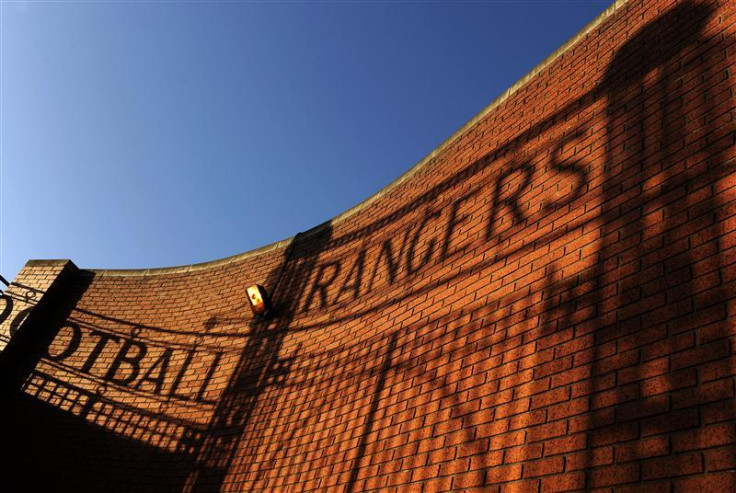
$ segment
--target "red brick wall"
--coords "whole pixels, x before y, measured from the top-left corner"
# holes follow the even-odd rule
[[[245,490],[456,490],[478,488],[518,491],[606,490],[685,491],[736,489],[736,410],[734,402],[734,288],[736,284],[736,189],[734,152],[734,1],[629,1],[618,8],[409,175],[366,204],[326,224],[267,249],[200,266],[138,272],[78,271],[46,322],[14,329],[45,343],[17,343],[13,354],[0,353],[0,363],[23,368],[17,383],[5,388],[17,455],[5,475],[14,487],[52,484],[58,490],[240,491]],[[243,289],[258,282],[274,297],[275,315],[267,320],[252,318]],[[30,264],[15,281],[20,284],[36,270]],[[15,284],[4,300],[20,295]],[[3,329],[14,319],[6,312]]]

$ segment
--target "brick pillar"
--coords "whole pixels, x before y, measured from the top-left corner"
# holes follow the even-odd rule
[[[22,269],[0,299],[0,374],[7,376],[8,372],[17,369],[17,359],[34,358],[28,352],[41,338],[37,332],[48,319],[48,314],[56,307],[70,281],[79,270],[70,260],[30,260]]]

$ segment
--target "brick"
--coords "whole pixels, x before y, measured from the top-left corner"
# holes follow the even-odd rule
[[[668,433],[679,430],[691,428],[698,426],[700,422],[699,416],[697,408],[691,408],[670,412],[662,415],[646,418],[641,421],[641,432],[642,436],[647,436]]]
[[[581,452],[571,453],[566,456],[566,471],[572,471],[586,470],[598,466],[609,465],[613,463],[613,447],[608,446],[604,447],[592,448]]]
[[[434,465],[421,468],[413,468],[411,471],[411,481],[421,481],[438,477],[440,474],[441,469],[439,465]],[[461,470],[463,471],[467,471],[467,464],[464,464]],[[402,469],[404,466],[402,463]]]
[[[579,398],[552,406],[548,408],[548,419],[551,421],[567,418],[585,413],[589,410],[590,404],[589,399],[585,398]]]
[[[563,421],[558,421],[529,428],[526,433],[527,442],[530,443],[555,437],[560,436],[565,434],[567,430],[567,423]]]
[[[483,468],[498,466],[502,465],[504,461],[504,453],[503,449],[498,451],[492,451],[482,455],[478,455],[470,457],[470,465],[469,470],[475,470]]]
[[[534,444],[532,445],[524,445],[517,447],[506,449],[504,453],[504,463],[506,464],[531,460],[540,458],[542,455],[542,444]]]
[[[503,493],[535,493],[539,491],[540,484],[540,480],[535,479],[531,480],[525,480],[508,483],[500,484],[500,491]]]
[[[638,464],[629,464],[625,465],[619,465],[595,469],[588,472],[588,486],[594,488],[618,485],[639,481],[640,477]]]
[[[624,422],[649,416],[666,413],[670,408],[670,398],[667,396],[655,396],[648,398],[644,398],[618,406],[615,411],[618,422]]]
[[[428,492],[442,492],[451,490],[452,481],[453,477],[447,477],[445,478],[437,478],[423,483],[423,491]]]
[[[496,436],[491,438],[490,443],[490,450],[496,450],[520,445],[524,443],[526,435],[525,431],[522,430],[520,431],[513,432],[502,435]]]
[[[736,402],[731,400],[729,401],[721,401],[702,406],[702,411],[704,424],[708,424],[720,422],[736,418]]]
[[[453,478],[452,488],[454,490],[481,486],[484,484],[485,476],[484,471],[475,471],[459,475],[455,475]]]
[[[718,471],[728,469],[736,469],[736,453],[732,444],[730,446],[707,450],[705,453],[706,469],[709,471]]]
[[[668,481],[646,481],[648,482],[643,482],[625,485],[616,487],[616,492],[629,493],[633,493],[641,491],[644,489],[649,493],[671,493],[671,483]]]
[[[723,344],[722,341],[715,341],[704,345],[678,353],[671,357],[671,368],[675,370],[701,364],[707,363],[716,359],[724,358],[730,356],[730,348],[727,344]]]
[[[640,396],[640,386],[637,384],[630,384],[623,386],[619,386],[612,389],[597,393],[591,398],[591,409],[597,409],[618,405],[638,399]]]
[[[672,436],[672,448],[676,452],[702,449],[731,443],[736,443],[736,429],[733,423],[725,423],[706,427],[703,427],[679,433]]]
[[[736,357],[732,357],[720,360],[701,366],[698,370],[701,382],[706,383],[714,380],[726,378],[736,375]]]
[[[585,448],[587,441],[587,436],[583,432],[575,435],[570,435],[549,440],[544,442],[544,456],[568,453]]]
[[[488,439],[482,439],[471,442],[462,444],[458,447],[457,456],[458,458],[481,454],[487,452],[489,448],[490,440]]]
[[[602,428],[595,430],[588,435],[589,443],[593,446],[599,446],[625,442],[639,437],[639,428],[637,423],[633,423],[629,423],[619,424]]]
[[[732,472],[724,472],[722,473],[710,474],[681,479],[673,481],[674,491],[680,493],[695,491],[733,491],[736,487],[736,473]]]
[[[535,425],[545,423],[547,420],[547,410],[543,409],[529,412],[512,417],[509,424],[509,428],[512,430],[523,428],[527,428]]]
[[[732,380],[719,380],[712,382],[699,385],[695,387],[682,390],[677,392],[672,395],[672,405],[675,409],[698,405],[706,404],[711,402],[730,399],[734,398],[734,385]]]
[[[522,471],[522,464],[514,464],[512,465],[506,465],[498,467],[489,468],[486,472],[485,485],[492,485],[521,479]]]
[[[642,479],[647,480],[665,478],[699,473],[703,471],[703,459],[702,454],[697,453],[684,454],[664,457],[645,462],[642,466]]]
[[[694,386],[697,381],[696,371],[691,368],[680,371],[663,375],[648,379],[642,382],[641,387],[642,396],[651,396],[665,393],[683,388]]]
[[[555,475],[554,476],[542,478],[541,483],[541,492],[544,493],[563,492],[570,491],[583,490],[585,487],[585,472],[578,472],[576,473],[571,473]]]
[[[614,447],[614,458],[617,463],[621,463],[636,460],[640,460],[665,455],[670,453],[669,443],[667,437],[651,437],[624,444],[619,444]]]
[[[541,476],[545,476],[557,473],[561,473],[564,469],[564,458],[562,457],[543,458],[542,460],[526,462],[523,467],[523,477],[530,478]]]

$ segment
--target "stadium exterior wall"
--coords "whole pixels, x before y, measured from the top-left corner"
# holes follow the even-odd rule
[[[405,175],[377,195],[325,224],[268,247],[219,261],[177,268],[124,271],[78,269],[71,261],[30,261],[3,295],[0,316],[0,366],[5,455],[0,483],[7,491],[285,491],[448,490],[555,491],[579,490],[724,491],[736,489],[736,414],[735,393],[736,205],[734,83],[736,3],[729,1],[619,1]],[[275,312],[268,318],[253,318],[243,291],[258,282],[272,294]]]

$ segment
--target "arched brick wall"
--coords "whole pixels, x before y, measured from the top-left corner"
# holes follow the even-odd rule
[[[65,261],[30,261],[4,295],[0,339],[4,424],[11,457],[3,463],[6,489],[71,491],[446,490],[560,491],[590,489],[714,491],[736,489],[734,374],[734,198],[734,1],[620,1],[402,178],[368,201],[325,224],[280,243],[228,259],[179,268],[138,271],[87,271]],[[262,283],[275,299],[274,317],[254,320],[244,295],[245,286]]]

